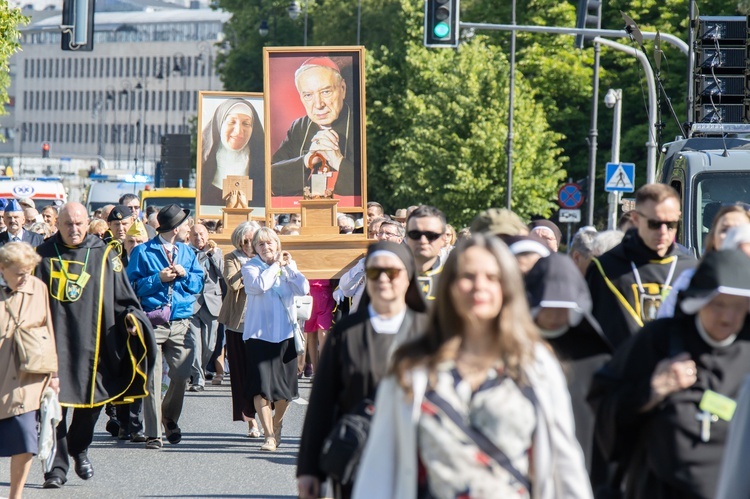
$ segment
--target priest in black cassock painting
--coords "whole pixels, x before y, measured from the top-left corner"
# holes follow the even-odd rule
[[[95,424],[105,403],[127,403],[146,396],[147,379],[154,362],[155,342],[152,329],[127,279],[127,275],[117,252],[97,237],[87,234],[88,218],[85,208],[80,203],[68,203],[61,210],[58,221],[59,231],[36,249],[42,258],[35,274],[47,285],[58,354],[60,386],[59,399],[64,411],[63,419],[57,427],[57,449],[52,468],[45,476],[44,488],[60,488],[65,484],[69,465],[68,454],[74,458],[76,475],[85,480],[91,478],[95,472],[86,452],[92,441]],[[69,407],[74,409],[69,428],[66,423],[65,412]]]
[[[706,254],[686,290],[678,298],[680,313],[675,318],[655,320],[647,325],[619,349],[610,363],[600,370],[595,377],[589,399],[596,411],[596,436],[610,460],[617,462],[626,498],[711,498],[715,496],[723,449],[727,442],[727,431],[734,414],[736,399],[744,377],[750,370],[750,259],[739,250],[726,250]]]

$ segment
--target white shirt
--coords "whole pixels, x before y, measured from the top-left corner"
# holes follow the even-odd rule
[[[296,265],[292,260],[286,267],[282,267],[277,263],[268,266],[257,256],[249,260],[242,268],[242,275],[247,297],[247,305],[244,324],[243,340],[257,339],[274,343],[279,343],[294,336],[292,322],[296,313],[294,306],[294,296],[303,296],[309,293],[310,288],[308,280],[297,269]]]

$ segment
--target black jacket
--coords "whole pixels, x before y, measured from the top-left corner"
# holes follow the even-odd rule
[[[626,340],[638,331],[644,324],[654,318],[662,299],[662,294],[670,290],[664,289],[664,285],[671,271],[671,282],[685,270],[694,267],[696,262],[693,257],[684,253],[674,243],[665,257],[660,257],[643,243],[635,228],[628,231],[620,244],[608,252],[593,260],[588,269],[586,276],[593,302],[592,314],[600,324],[605,335],[616,350]],[[634,263],[646,294],[640,292],[631,263]]]

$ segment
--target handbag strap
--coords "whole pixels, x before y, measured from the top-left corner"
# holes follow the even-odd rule
[[[483,434],[467,424],[463,417],[450,404],[434,391],[431,391],[425,394],[425,398],[440,409],[443,413],[448,418],[475,443],[480,450],[508,472],[522,485],[531,493],[531,481],[514,466],[508,456],[488,438]]]

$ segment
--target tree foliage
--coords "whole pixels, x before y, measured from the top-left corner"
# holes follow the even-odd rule
[[[447,210],[454,221],[465,222],[478,208],[504,204],[509,32],[465,33],[459,50],[422,48],[423,0],[299,0],[308,10],[308,45],[355,45],[358,13],[360,17],[360,42],[367,47],[368,177],[369,196],[391,208],[427,201]],[[589,44],[581,51],[574,46],[574,36],[518,33],[517,63],[514,207],[525,214],[549,214],[557,185],[568,176],[583,181],[587,175],[594,50]],[[601,51],[597,169],[597,219],[603,219],[607,209],[601,188],[604,166],[611,156],[612,111],[600,104],[609,87],[623,89],[621,160],[636,163],[637,185],[645,181],[646,147],[649,120],[662,122],[661,142],[670,140],[680,131],[669,115],[663,96],[661,117],[648,116],[644,70],[632,56],[602,46]],[[286,14],[287,0],[219,0],[219,6],[233,13],[226,41],[228,50],[220,57],[220,70],[227,90],[262,90],[262,44],[302,45],[303,19],[289,20]],[[602,28],[622,29],[621,10],[633,18],[642,31],[659,31],[687,39],[688,0],[613,0],[603,3]],[[575,26],[577,0],[517,0],[517,22],[523,25]],[[665,42],[661,78],[680,119],[686,121],[687,57]],[[512,3],[489,0],[462,0],[461,21],[509,24]],[[700,4],[702,15],[735,15],[747,12],[750,0],[729,4],[719,0],[709,0]],[[266,18],[272,31],[266,39],[258,36],[257,27]],[[653,58],[653,42],[646,42],[646,49]],[[628,38],[617,40],[629,45]]]
[[[9,62],[12,55],[20,49],[20,45],[19,41],[20,37],[19,26],[29,23],[29,19],[21,14],[20,9],[9,6],[7,1],[3,0],[0,4],[0,114],[6,114],[5,106],[9,101],[8,88],[10,84],[10,71]]]

